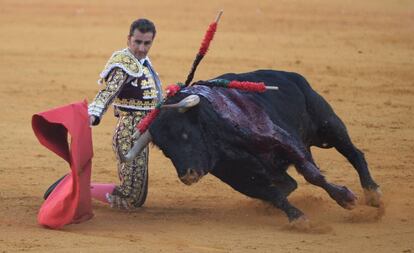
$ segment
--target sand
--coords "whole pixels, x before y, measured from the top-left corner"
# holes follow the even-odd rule
[[[412,166],[414,159],[414,2],[410,0],[380,0],[248,1],[177,1],[75,0],[71,1],[33,0],[0,0],[0,105],[3,110],[0,116],[1,141],[0,148],[0,252],[316,252],[414,252],[414,171]],[[291,202],[305,212],[311,223],[306,231],[292,228],[284,214],[268,205],[241,195],[212,176],[207,176],[195,185],[189,187],[180,182],[170,161],[155,147],[151,147],[149,193],[144,207],[134,212],[122,212],[93,201],[95,217],[90,221],[56,230],[45,229],[37,224],[36,218],[45,188],[69,170],[67,164],[39,144],[32,131],[30,122],[32,114],[58,106],[85,99],[92,100],[99,87],[95,82],[107,59],[113,51],[125,47],[129,23],[137,17],[148,17],[157,24],[158,33],[150,55],[164,85],[184,81],[208,24],[213,21],[219,9],[225,11],[210,50],[197,71],[195,80],[208,79],[227,72],[242,72],[265,68],[298,72],[306,77],[313,87],[326,98],[346,124],[354,143],[365,153],[372,175],[381,186],[383,193],[384,209],[376,209],[364,205],[364,198],[356,172],[348,162],[334,150],[312,149],[315,160],[330,182],[346,185],[358,195],[358,204],[352,212],[339,207],[323,190],[308,184],[292,168],[288,171],[299,183],[299,188],[289,198]],[[93,181],[118,182],[114,159],[111,147],[111,138],[115,122],[110,109],[99,127],[93,129],[94,152]]]

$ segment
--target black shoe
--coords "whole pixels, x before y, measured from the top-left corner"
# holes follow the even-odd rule
[[[51,193],[56,187],[67,175],[65,175],[60,178],[50,186],[49,187],[45,192],[43,197],[45,201]]]

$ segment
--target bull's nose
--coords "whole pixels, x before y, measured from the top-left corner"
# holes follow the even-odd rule
[[[189,185],[193,184],[194,183],[198,182],[203,175],[203,173],[198,173],[198,171],[192,168],[188,169],[185,175],[181,177],[180,178],[180,179],[184,184]]]
[[[188,174],[192,177],[197,177],[198,175],[197,171],[194,169],[189,169],[187,170],[187,174]]]

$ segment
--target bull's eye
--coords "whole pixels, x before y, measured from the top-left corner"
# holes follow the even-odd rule
[[[188,135],[185,133],[183,133],[182,136],[183,139],[186,140],[188,139]]]

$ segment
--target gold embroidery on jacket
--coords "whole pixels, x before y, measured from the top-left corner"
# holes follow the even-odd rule
[[[141,63],[132,55],[128,49],[122,49],[124,50],[117,51],[113,53],[113,54],[106,64],[104,69],[100,75],[101,78],[105,79],[106,77],[110,72],[113,68],[118,67],[122,69],[128,74],[134,77],[137,77],[142,76],[143,72],[143,67]]]
[[[123,105],[133,107],[138,107],[147,109],[151,109],[155,107],[156,105],[156,100],[146,101],[139,100],[133,99],[124,99],[116,98],[114,102],[117,106],[121,106],[122,107]]]
[[[101,117],[108,107],[112,102],[116,96],[120,91],[122,86],[126,80],[127,76],[125,72],[118,68],[113,71],[108,77],[104,85],[103,89],[100,90],[95,97],[92,103],[90,104],[91,110],[95,110],[100,115],[95,115]]]

